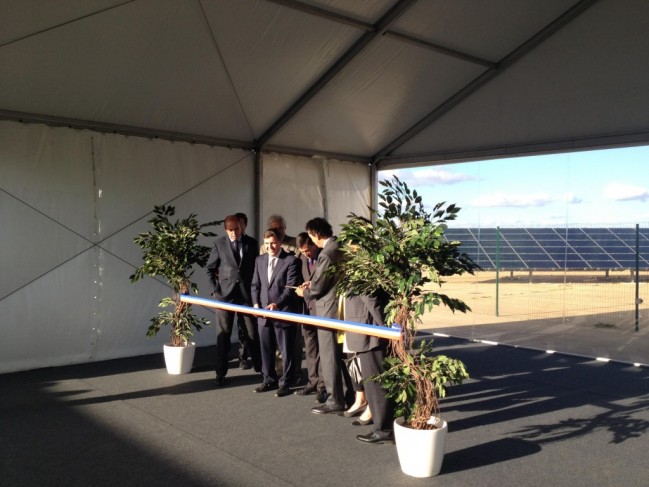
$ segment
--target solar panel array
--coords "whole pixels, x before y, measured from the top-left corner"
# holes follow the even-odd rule
[[[462,242],[461,250],[469,255],[484,269],[503,269],[560,270],[635,269],[637,253],[639,258],[639,268],[649,270],[649,228],[606,228],[565,228],[447,228],[446,235],[447,240]],[[636,249],[636,239],[639,244],[639,253]]]

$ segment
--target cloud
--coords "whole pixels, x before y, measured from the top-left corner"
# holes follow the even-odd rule
[[[603,193],[603,197],[608,200],[623,201],[639,200],[643,202],[649,200],[649,189],[643,187],[614,182],[613,182],[604,187]]]
[[[380,176],[381,180],[390,179],[395,174],[402,180],[406,182],[409,186],[416,188],[420,188],[428,186],[447,185],[454,184],[462,182],[475,180],[475,177],[464,173],[451,171],[442,169],[428,168],[428,169],[404,171],[391,170],[381,171]]]
[[[472,205],[479,207],[535,207],[544,206],[555,201],[549,194],[541,192],[536,194],[515,194],[493,193],[480,196],[472,201]]]
[[[517,194],[513,193],[494,193],[482,195],[473,200],[472,204],[477,207],[514,207],[518,208],[531,207],[540,207],[548,205],[552,203],[559,202],[570,204],[579,204],[583,202],[581,198],[571,193],[566,193],[560,198],[554,197],[544,192],[540,192],[535,194],[521,193]]]
[[[565,193],[563,197],[563,201],[566,203],[571,204],[579,204],[583,202],[583,199],[577,196],[572,193]]]

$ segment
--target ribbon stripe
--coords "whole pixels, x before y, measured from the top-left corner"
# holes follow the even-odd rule
[[[181,295],[181,301],[192,304],[231,311],[235,312],[239,312],[261,317],[281,320],[298,324],[304,324],[318,326],[348,332],[358,333],[375,336],[388,339],[397,340],[401,340],[401,334],[399,328],[391,328],[374,325],[345,322],[345,321],[287,312],[275,311],[228,303],[215,300],[187,295]]]

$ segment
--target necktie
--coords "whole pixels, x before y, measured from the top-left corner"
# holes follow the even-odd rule
[[[269,257],[268,270],[268,282],[270,283],[274,269],[276,260],[276,258],[272,257],[270,259]]]
[[[237,264],[240,264],[241,260],[240,250],[239,246],[239,242],[240,241],[236,240],[232,242],[233,253]]]
[[[310,258],[307,260],[307,264],[308,272],[311,273],[313,269],[314,261],[314,260]]]

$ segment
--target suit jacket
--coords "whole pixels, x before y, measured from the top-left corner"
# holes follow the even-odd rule
[[[258,245],[255,239],[247,235],[241,235],[242,256],[240,265],[236,262],[229,237],[225,235],[217,238],[214,242],[206,268],[209,281],[212,286],[212,296],[217,300],[228,302],[232,301],[236,295],[237,288],[240,292],[246,303],[250,304],[250,289]]]
[[[384,311],[385,303],[375,296],[361,296],[345,297],[344,310],[345,321],[367,324],[386,326],[384,319],[385,318]],[[352,333],[346,332],[345,337],[348,350],[356,352],[365,352],[376,348],[385,346],[386,340],[378,337],[357,333]]]
[[[252,304],[264,308],[272,303],[278,304],[278,311],[297,312],[298,298],[294,289],[286,286],[297,286],[300,281],[299,260],[282,249],[278,257],[270,282],[268,280],[268,269],[269,254],[260,255],[256,258],[251,287]],[[281,327],[295,326],[290,323],[258,317],[259,325],[264,326],[273,323]]]
[[[339,275],[326,271],[331,267],[341,260],[343,255],[335,238],[328,242],[320,252],[317,259],[310,288],[306,289],[304,293],[305,301],[311,300],[315,300],[315,316],[324,317],[338,319],[338,301],[335,288],[339,279]]]
[[[313,277],[315,272],[315,262],[310,272],[308,266],[308,258],[304,254],[300,254],[299,257],[301,264],[302,282],[310,281]],[[307,299],[306,293],[303,299],[303,314],[311,315],[315,315],[314,307],[315,303],[313,299]],[[316,259],[317,262],[317,256]]]

